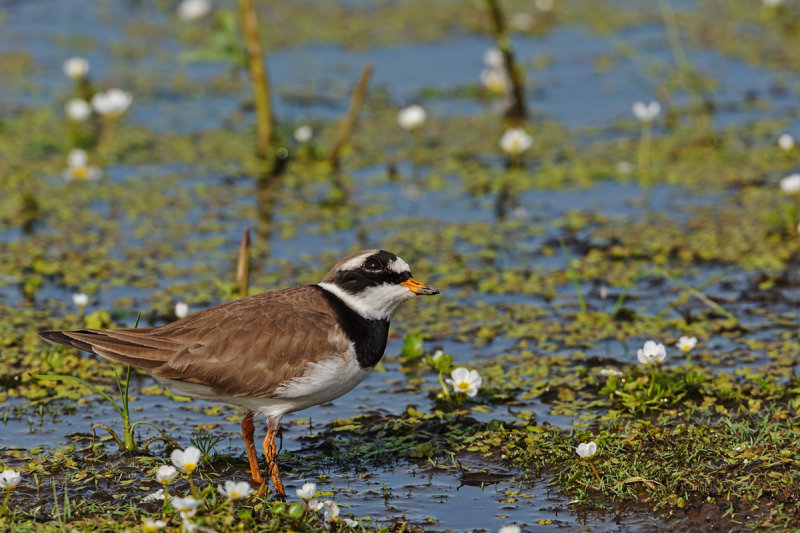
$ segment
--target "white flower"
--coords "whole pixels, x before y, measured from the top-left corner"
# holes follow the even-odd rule
[[[296,141],[302,143],[308,142],[312,138],[313,134],[313,130],[311,126],[307,125],[304,125],[299,127],[295,130],[293,135]]]
[[[647,340],[642,349],[637,350],[637,357],[639,362],[643,364],[651,364],[663,361],[666,356],[666,349],[664,345],[651,340]]]
[[[176,317],[182,319],[188,316],[189,307],[186,302],[176,302],[174,310]]]
[[[358,521],[353,519],[345,518],[341,519],[348,527],[352,528],[356,528],[360,525]]]
[[[661,105],[656,101],[652,101],[648,104],[638,101],[633,104],[632,109],[636,118],[643,122],[650,122],[661,112]]]
[[[532,145],[533,141],[532,137],[526,133],[522,128],[513,128],[507,130],[503,135],[500,141],[501,148],[507,153],[511,155],[516,155],[520,154],[526,150]]]
[[[681,336],[676,346],[681,350],[685,352],[689,352],[690,350],[694,348],[697,342],[697,338],[695,337]]]
[[[218,486],[218,492],[225,497],[234,500],[245,498],[251,494],[253,489],[248,482],[244,481],[238,482],[229,480],[224,482],[224,487],[221,485]]]
[[[84,293],[76,293],[72,295],[72,298],[74,305],[80,308],[85,307],[89,302],[89,296]]]
[[[504,70],[496,68],[485,68],[480,75],[480,81],[482,86],[492,93],[498,94],[502,94],[506,92],[509,86],[509,82]]]
[[[212,528],[203,527],[188,520],[189,517],[193,516],[194,512],[190,513],[181,513],[182,519],[183,517],[182,526],[183,530],[187,533],[218,533]]]
[[[607,369],[605,368],[600,371],[601,375],[606,376],[619,376],[624,375],[620,371],[613,369]]]
[[[182,513],[186,513],[190,515],[189,516],[193,515],[200,503],[200,501],[191,496],[188,496],[183,498],[179,497],[173,497],[171,500],[171,504],[174,509]]]
[[[541,11],[548,11],[552,9],[554,5],[554,0],[535,0],[535,7]]]
[[[164,489],[162,488],[147,495],[140,500],[145,503],[156,501],[163,501],[165,497]]]
[[[78,122],[83,122],[88,119],[91,113],[91,107],[89,103],[82,99],[76,98],[77,99],[72,99],[66,102],[65,107],[66,115],[72,120]]]
[[[780,180],[780,186],[784,193],[792,195],[800,192],[800,173],[796,173],[785,177]]]
[[[508,525],[501,527],[498,531],[498,533],[521,533],[521,528],[515,525]]]
[[[64,179],[68,181],[76,181],[85,180],[92,181],[100,179],[102,172],[98,167],[88,165],[88,155],[86,151],[77,148],[70,151],[67,157],[67,167],[63,173]]]
[[[597,447],[595,441],[591,441],[587,443],[581,443],[577,446],[576,451],[578,455],[582,458],[588,458],[592,456],[596,453]]]
[[[89,70],[89,63],[85,58],[79,57],[73,57],[63,62],[63,70],[66,76],[73,79],[79,79],[85,77]]]
[[[476,370],[468,370],[468,368],[460,367],[453,370],[451,374],[451,378],[447,378],[445,381],[453,387],[454,391],[466,394],[469,397],[475,397],[482,383],[482,379]]]
[[[400,127],[407,131],[411,131],[417,129],[425,123],[427,116],[424,108],[418,105],[412,105],[399,111],[397,118]]]
[[[183,450],[172,450],[171,457],[172,462],[178,470],[186,473],[190,473],[196,469],[201,456],[201,453],[199,449],[193,446],[190,446]]]
[[[780,135],[778,139],[778,146],[785,151],[791,151],[795,146],[795,140],[791,134],[785,133]]]
[[[621,174],[625,175],[630,174],[633,170],[633,164],[627,161],[622,161],[617,164],[617,171]]]
[[[142,526],[142,531],[146,533],[153,533],[160,530],[164,529],[167,525],[165,521],[161,520],[153,520],[148,518],[144,518]]]
[[[99,92],[94,95],[91,102],[95,111],[102,115],[118,116],[124,113],[130,106],[132,102],[132,94],[117,88],[113,88],[103,92]]]
[[[298,498],[305,501],[310,501],[314,496],[316,492],[316,483],[305,483],[301,488],[296,491]]]
[[[162,484],[166,485],[170,483],[176,478],[177,474],[177,470],[175,467],[168,465],[161,465],[157,470],[155,475],[158,482]]]
[[[770,7],[775,7],[781,5],[786,1],[784,0],[762,0],[763,5]]]
[[[486,66],[493,69],[502,69],[504,66],[504,59],[503,54],[498,48],[492,48],[485,51],[483,55],[483,61]]]
[[[324,512],[323,520],[327,523],[338,520],[340,512],[338,505],[332,501],[328,500],[323,502]]]
[[[308,506],[309,510],[315,511],[319,511],[323,509],[325,505],[325,502],[321,501],[318,499],[313,499],[308,502]]]
[[[17,487],[21,480],[21,474],[13,469],[5,469],[0,475],[0,488],[7,490],[11,490]]]
[[[183,0],[179,5],[177,9],[177,14],[180,19],[185,22],[193,21],[204,17],[211,11],[212,5],[210,0]]]

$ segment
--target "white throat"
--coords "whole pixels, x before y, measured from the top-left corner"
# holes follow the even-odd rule
[[[390,320],[402,303],[415,295],[406,286],[387,283],[365,289],[355,294],[349,293],[333,284],[324,282],[317,285],[336,296],[350,308],[364,318],[375,320]]]

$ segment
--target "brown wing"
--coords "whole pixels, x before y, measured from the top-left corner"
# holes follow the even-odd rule
[[[157,377],[201,384],[212,388],[216,394],[236,396],[268,396],[284,381],[300,376],[308,363],[324,359],[335,353],[344,353],[350,346],[336,321],[335,314],[317,286],[304,286],[244,298],[218,306],[166,325],[154,328],[106,330],[48,331],[39,333],[42,337],[123,363],[141,367]]]

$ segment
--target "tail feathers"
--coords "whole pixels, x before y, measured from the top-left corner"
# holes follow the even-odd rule
[[[133,340],[134,335],[127,335],[123,338],[114,337],[114,330],[77,330],[75,331],[44,331],[39,333],[40,336],[50,341],[69,346],[116,361],[150,370],[163,364],[175,350],[174,344],[167,341],[161,343],[147,342],[142,342],[138,339]],[[158,343],[159,347],[151,346]]]

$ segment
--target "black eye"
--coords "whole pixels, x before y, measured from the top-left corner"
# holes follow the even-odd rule
[[[378,271],[383,269],[383,264],[379,259],[375,258],[368,258],[363,265],[366,270]]]

